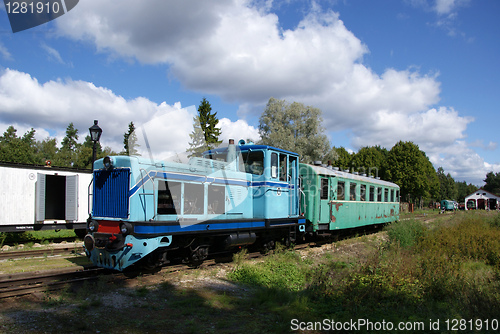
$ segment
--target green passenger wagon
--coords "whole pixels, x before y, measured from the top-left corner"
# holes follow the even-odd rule
[[[301,210],[308,223],[308,232],[318,232],[354,228],[367,225],[382,224],[397,221],[399,217],[399,186],[393,183],[373,178],[340,171],[327,167],[299,164],[302,191]]]

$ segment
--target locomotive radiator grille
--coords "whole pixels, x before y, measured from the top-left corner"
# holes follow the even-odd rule
[[[93,213],[94,217],[127,218],[129,209],[129,191],[130,169],[114,169],[112,170],[98,170],[94,171]]]

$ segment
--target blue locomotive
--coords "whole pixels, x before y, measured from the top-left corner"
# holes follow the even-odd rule
[[[87,255],[96,266],[118,270],[122,270],[136,263],[150,269],[171,261],[182,261],[196,265],[202,262],[208,255],[250,245],[263,251],[271,250],[276,242],[288,244],[302,241],[306,236],[333,232],[334,230],[395,221],[399,219],[399,187],[395,184],[362,176],[353,177],[344,172],[335,172],[330,168],[299,164],[299,154],[265,145],[247,144],[241,140],[236,146],[231,139],[228,147],[206,151],[202,157],[191,158],[187,164],[149,160],[141,157],[115,156],[95,161],[92,194],[92,212],[84,242]]]
[[[305,231],[305,218],[299,215],[300,188],[298,182],[299,156],[295,153],[263,145],[245,145],[243,141],[236,145],[231,140],[228,147],[209,151],[200,158],[193,158],[186,164],[148,160],[140,157],[116,156],[103,158],[95,162],[92,201],[92,213],[84,243],[87,254],[93,263],[101,267],[122,270],[139,261],[146,267],[153,267],[174,259],[179,259],[198,265],[209,253],[220,252],[237,247],[254,244],[263,250],[271,249],[278,240],[285,243],[295,242]]]

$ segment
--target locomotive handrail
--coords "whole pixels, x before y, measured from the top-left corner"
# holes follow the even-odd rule
[[[88,187],[88,212],[89,216],[91,215],[92,211],[92,209],[93,205],[91,205],[91,197],[93,200],[93,196],[92,187],[91,187],[93,183],[94,178],[93,174],[92,177]]]
[[[306,199],[306,196],[302,188],[299,187],[299,189],[301,196],[298,197],[300,198],[303,194],[304,199],[302,203],[304,204],[304,213],[303,211],[302,215],[305,215],[307,206],[305,199]],[[299,215],[301,215],[300,210],[300,199],[299,202]]]
[[[153,188],[153,192],[151,193],[147,193],[146,194],[144,185],[148,182],[147,181],[143,182],[142,183],[140,187],[142,188],[143,194],[139,193],[139,196],[143,196],[152,195],[154,198],[155,192],[155,187],[154,180],[144,168],[140,168],[141,175],[141,179],[144,179],[143,173],[143,171],[148,178],[148,181],[151,180]],[[153,199],[153,217],[149,220],[155,220],[156,218],[157,212],[156,203]],[[145,215],[145,219],[147,219],[146,213],[147,215],[146,208],[144,211]]]

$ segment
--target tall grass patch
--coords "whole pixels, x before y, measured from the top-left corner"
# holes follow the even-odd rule
[[[298,254],[292,251],[284,250],[275,253],[269,256],[262,262],[248,262],[240,261],[233,271],[228,274],[228,279],[238,282],[268,288],[287,291],[300,291],[306,284],[306,274],[308,265],[303,262]]]
[[[411,247],[415,246],[423,237],[426,229],[422,223],[422,222],[412,219],[405,221],[400,221],[393,223],[386,228],[389,238],[390,242],[393,244],[398,245],[404,248]]]

